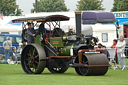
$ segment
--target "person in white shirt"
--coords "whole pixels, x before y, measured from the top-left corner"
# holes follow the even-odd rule
[[[122,70],[126,69],[125,68],[125,56],[124,52],[126,44],[126,43],[123,36],[120,36],[120,39],[115,47],[117,48],[117,54],[121,67]]]
[[[9,35],[6,39],[6,40],[3,44],[4,51],[5,53],[5,57],[6,63],[9,58],[11,50],[12,44],[11,40],[10,42],[10,38]]]

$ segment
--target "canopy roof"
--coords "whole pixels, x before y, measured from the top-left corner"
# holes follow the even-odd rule
[[[12,20],[13,23],[26,22],[36,21],[39,22],[43,22],[56,21],[64,21],[69,20],[69,17],[62,15],[52,15],[48,16],[44,16],[40,17],[42,16],[38,17],[28,17],[16,19]]]
[[[82,18],[82,24],[89,24],[102,23],[114,23],[116,20],[113,14],[114,13],[109,12],[97,11],[99,12],[95,11],[85,11],[84,13],[83,11]]]

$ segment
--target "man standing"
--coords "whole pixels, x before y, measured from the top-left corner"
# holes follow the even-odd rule
[[[30,43],[34,43],[35,41],[34,37],[35,39],[35,31],[33,27],[32,29],[31,23],[28,22],[27,25],[28,25],[27,34],[27,42]]]
[[[12,44],[11,40],[10,42],[10,37],[9,36],[5,39],[7,39],[3,44],[3,46],[5,54],[5,57],[6,63],[9,58],[11,50]]]
[[[120,36],[120,39],[115,47],[117,48],[117,54],[121,67],[122,70],[126,69],[125,68],[125,56],[124,52],[126,44],[126,43],[123,36]]]

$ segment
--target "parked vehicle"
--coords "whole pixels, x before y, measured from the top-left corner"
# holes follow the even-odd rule
[[[115,25],[115,22],[116,20],[113,14],[114,13],[108,12],[98,12],[92,11],[94,12],[88,11],[87,11],[83,13],[82,16],[82,32],[85,34],[89,33],[89,31],[85,31],[90,28],[91,30],[92,28],[92,34],[93,36],[98,38],[99,39],[99,43],[101,43],[106,46],[111,46],[113,44],[113,40],[116,39],[117,39],[117,33],[116,28],[117,30],[117,25]],[[113,22],[112,20],[113,18]]]
[[[94,25],[82,25],[82,33],[84,34],[88,34],[86,33],[90,34],[89,33],[94,36],[98,38],[99,39],[99,43],[101,43],[106,46],[111,46],[113,44],[113,40],[116,39],[117,39],[116,28],[114,25],[101,24],[98,24]],[[114,37],[111,37],[112,36]]]
[[[13,46],[18,47],[20,45],[18,44],[22,42],[21,35],[15,34],[0,34],[0,55],[2,56],[4,54],[3,43],[9,35],[11,42],[12,40],[12,47],[15,47]]]
[[[3,25],[5,26],[0,26],[0,34],[17,34],[17,35],[21,33],[21,29],[20,31],[21,26],[17,26],[7,25]]]

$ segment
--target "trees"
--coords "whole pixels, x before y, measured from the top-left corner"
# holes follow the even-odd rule
[[[77,10],[81,11],[88,10],[104,10],[106,8],[103,8],[102,2],[104,1],[102,0],[80,0],[79,2],[78,0],[77,9]]]
[[[16,0],[0,0],[0,12],[2,12],[4,16],[14,15],[15,13],[15,9],[17,9],[17,15],[16,16],[21,14],[22,10],[18,8],[20,7],[16,4]]]
[[[119,0],[114,0],[113,7],[111,10],[112,11],[117,11],[117,5]]]
[[[63,11],[67,11],[70,9],[67,9],[66,4],[65,6],[64,0],[39,0],[41,1],[37,1],[38,6],[37,4],[38,12],[52,12]],[[33,5],[34,9],[31,9],[32,14],[35,10],[35,3],[33,3]]]
[[[113,7],[111,10],[112,11],[128,11],[128,0],[114,0]]]

